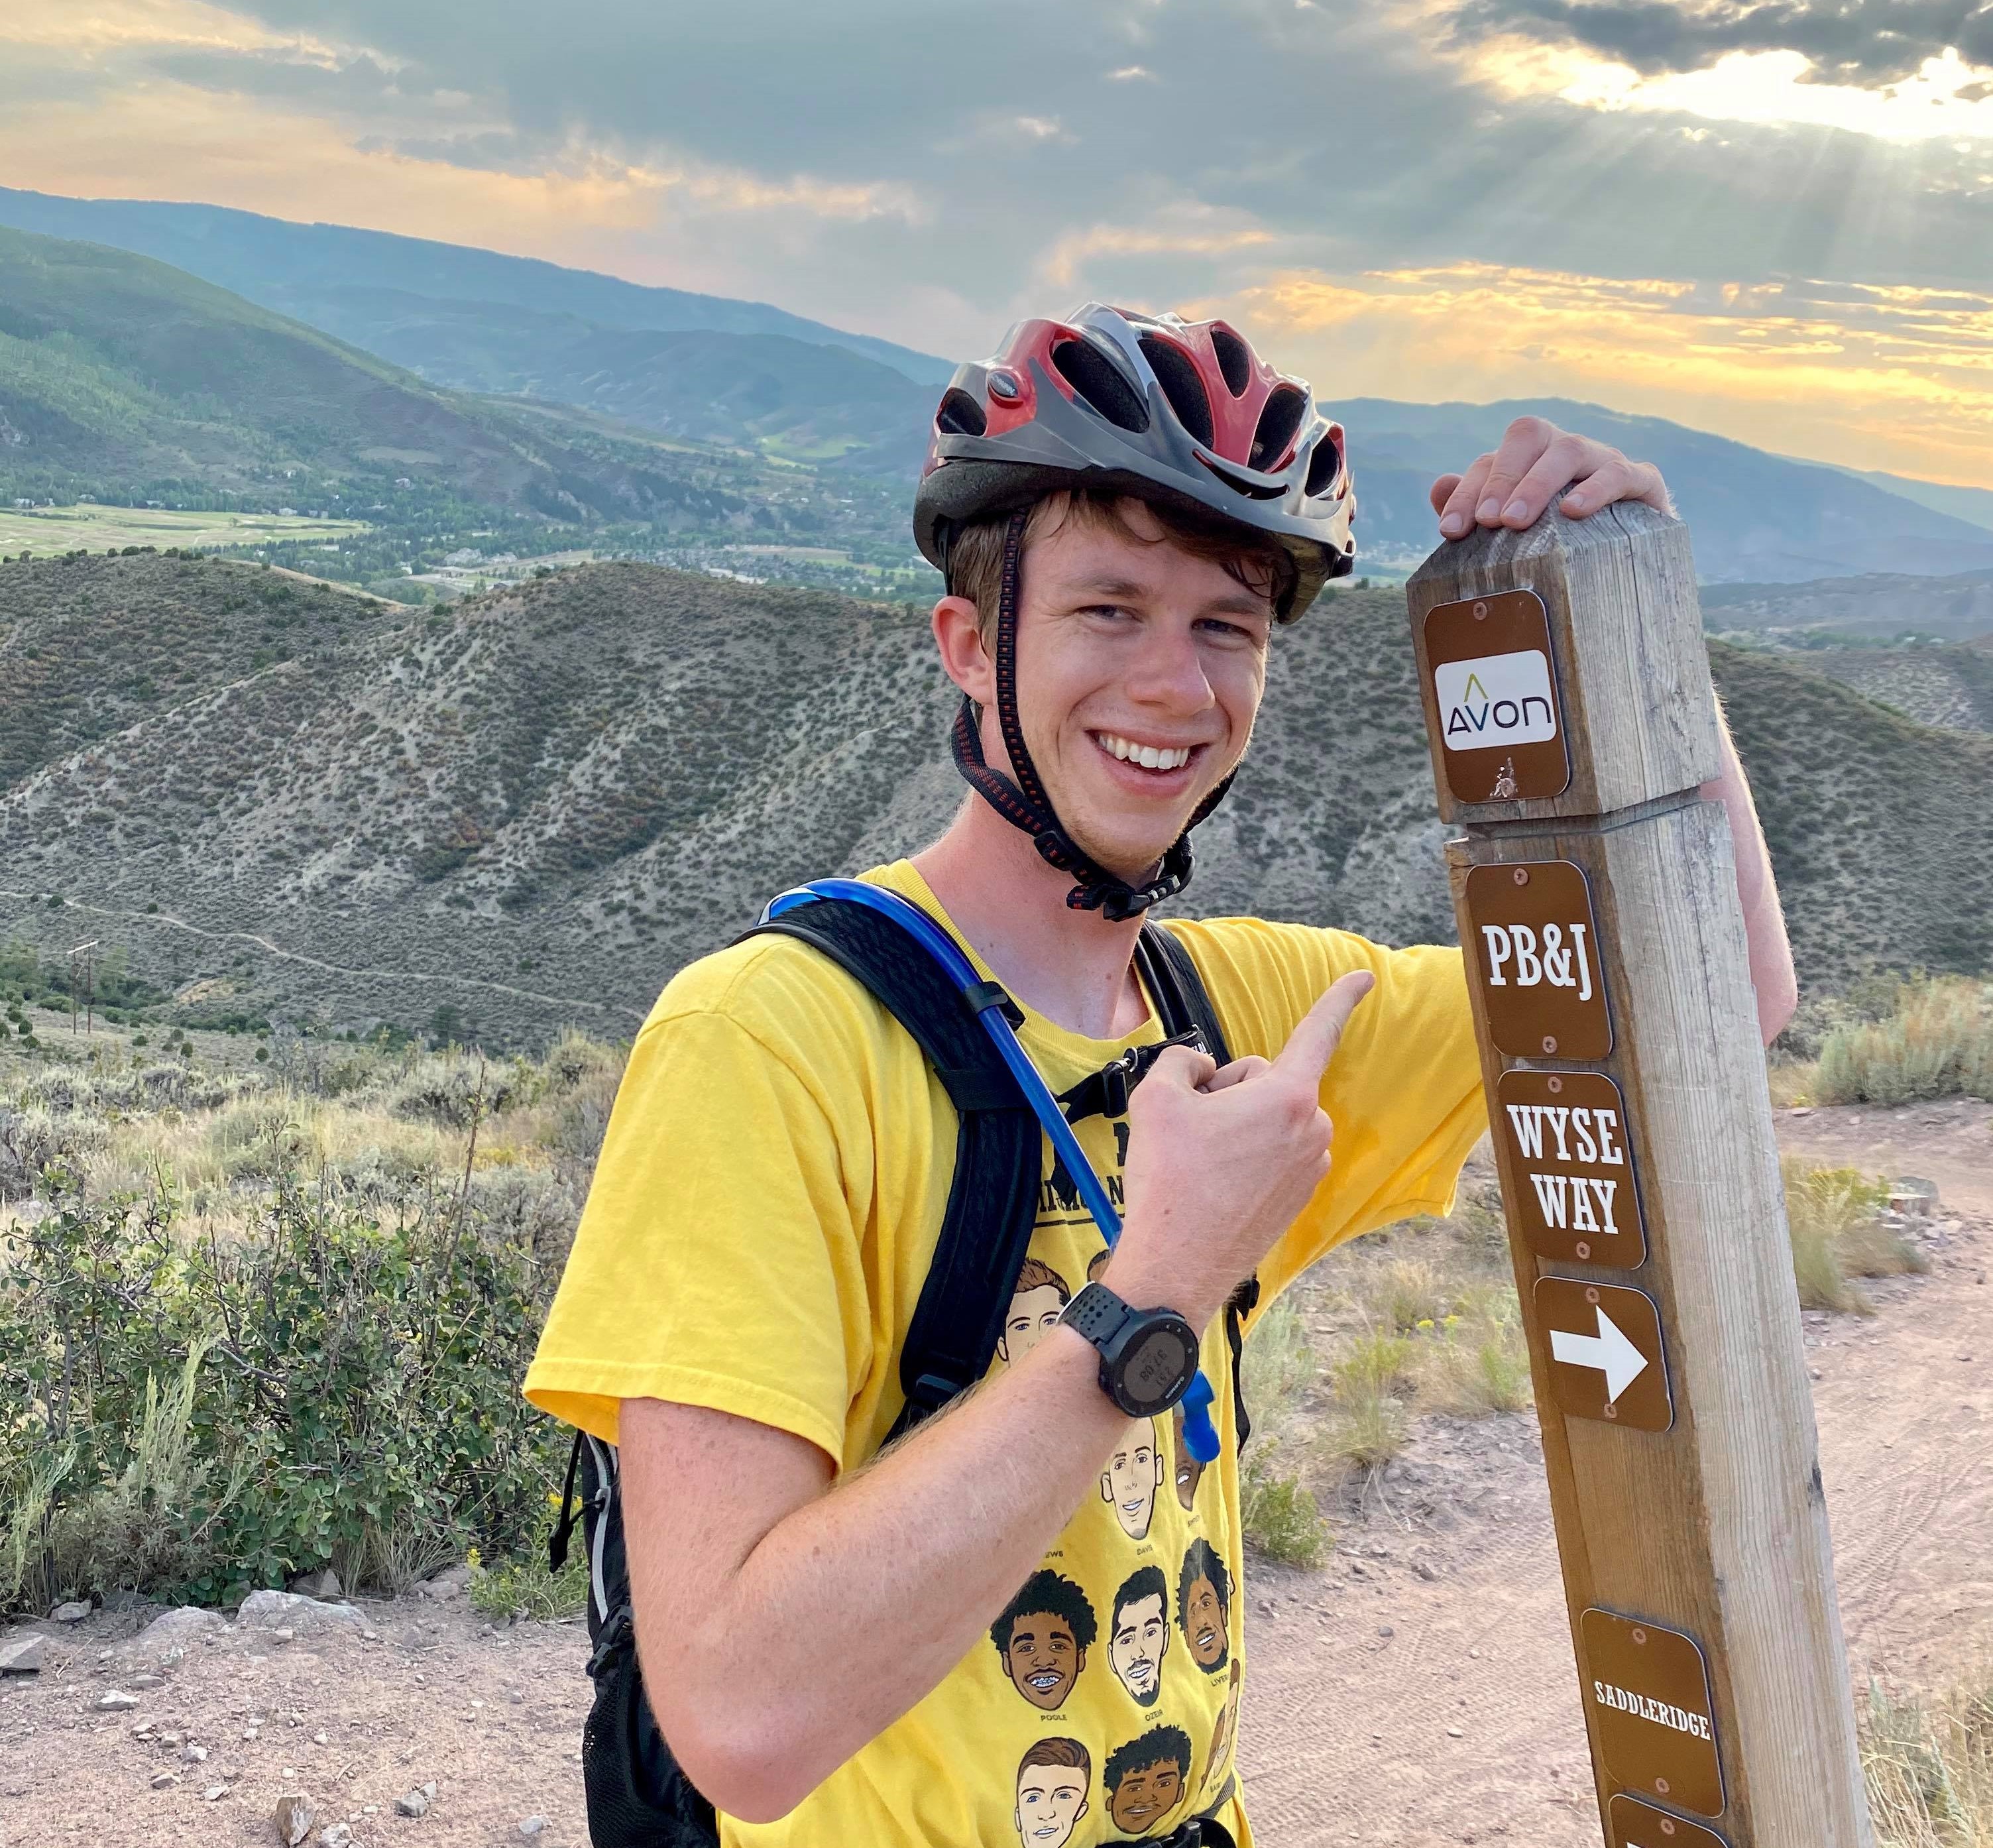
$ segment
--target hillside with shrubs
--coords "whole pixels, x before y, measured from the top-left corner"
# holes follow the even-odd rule
[[[279,1018],[364,1030],[444,1025],[494,1045],[541,1045],[565,1025],[627,1035],[674,970],[743,929],[770,894],[806,878],[862,868],[931,837],[963,794],[942,745],[953,703],[918,611],[631,564],[597,565],[426,612],[341,594],[248,565],[144,555],[0,564],[0,938],[59,954],[95,936],[188,1023]],[[1806,986],[1836,992],[1875,969],[1980,971],[1993,959],[1993,737],[1922,725],[1781,655],[1711,644],[1712,662],[1762,805]],[[1263,715],[1236,792],[1202,830],[1189,911],[1328,920],[1393,941],[1450,939],[1453,928],[1400,593],[1345,591],[1277,639]]]

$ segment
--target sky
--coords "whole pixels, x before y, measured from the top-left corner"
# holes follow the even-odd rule
[[[819,320],[957,358],[987,353],[1012,320],[1101,299],[1227,317],[1322,396],[1481,400],[1550,393],[1677,419],[1783,453],[1993,488],[1993,0],[7,0],[0,13],[0,184],[80,196],[196,200],[473,244],[678,287],[768,301]]]

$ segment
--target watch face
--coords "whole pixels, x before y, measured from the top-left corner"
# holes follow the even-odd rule
[[[1120,1384],[1129,1398],[1144,1406],[1163,1407],[1174,1401],[1195,1369],[1195,1350],[1175,1327],[1163,1326],[1142,1331],[1123,1353]]]

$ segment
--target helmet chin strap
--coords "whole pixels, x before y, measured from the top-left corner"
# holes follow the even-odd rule
[[[1015,781],[988,765],[982,749],[977,706],[966,696],[952,726],[950,749],[959,773],[1000,816],[1031,837],[1038,853],[1049,865],[1075,876],[1065,902],[1074,909],[1099,910],[1108,922],[1120,922],[1138,916],[1155,903],[1179,893],[1188,883],[1193,864],[1188,832],[1221,801],[1233,779],[1229,775],[1203,799],[1181,834],[1141,885],[1133,885],[1097,864],[1073,840],[1054,810],[1027,751],[1016,697],[1017,610],[1022,544],[1027,513],[1013,514],[1005,534],[996,634],[996,713]]]

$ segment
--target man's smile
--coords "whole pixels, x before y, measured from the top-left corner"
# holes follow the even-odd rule
[[[1061,1679],[1061,1672],[1056,1669],[1041,1669],[1028,1674],[1026,1678],[1027,1685],[1038,1692],[1042,1693],[1049,1692],[1058,1685]]]

